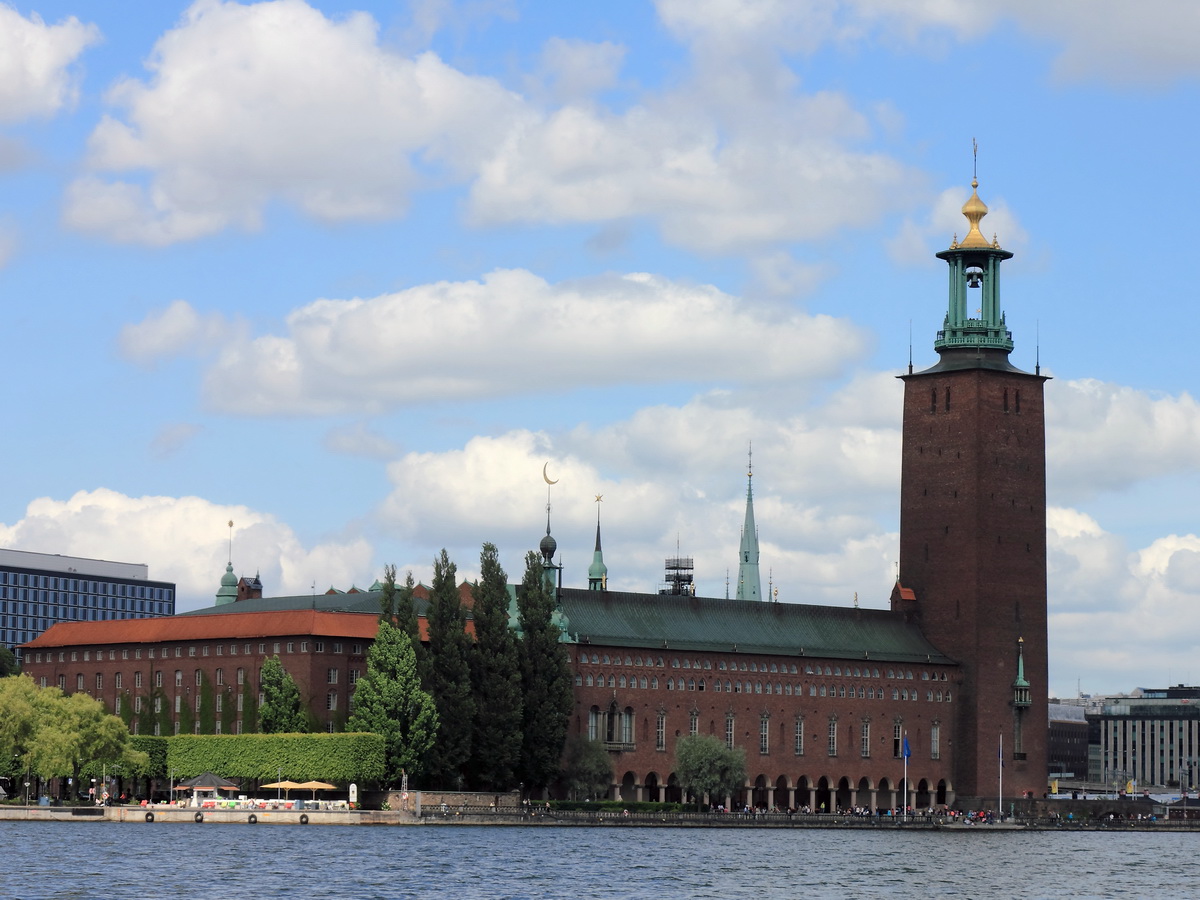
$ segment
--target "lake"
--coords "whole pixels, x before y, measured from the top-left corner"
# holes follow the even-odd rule
[[[657,898],[922,898],[1195,897],[1200,883],[1200,851],[1195,833],[1081,832],[894,831],[442,826],[379,827],[0,822],[0,896],[17,900],[96,898],[341,898],[363,900],[382,898]]]

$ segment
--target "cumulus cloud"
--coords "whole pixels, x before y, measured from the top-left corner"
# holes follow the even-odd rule
[[[549,40],[543,48],[541,65],[548,90],[556,102],[567,102],[586,99],[616,84],[627,48],[611,42],[593,42],[555,37]]]
[[[343,589],[370,572],[372,549],[362,538],[328,540],[306,548],[289,526],[269,515],[244,506],[222,505],[197,497],[129,496],[105,488],[78,492],[66,501],[43,497],[30,502],[22,519],[12,525],[0,525],[0,545],[14,549],[150,564],[149,578],[177,583],[179,611],[212,605],[229,557],[229,520],[234,521],[233,550],[235,572],[247,575],[261,573],[266,591],[273,595],[301,594],[328,586],[327,580]]]
[[[246,6],[215,0],[199,0],[188,9],[179,25],[159,39],[147,64],[149,79],[127,79],[112,88],[108,99],[117,112],[104,118],[90,137],[88,166],[93,170],[68,188],[64,216],[69,225],[117,240],[161,245],[198,237],[232,226],[255,229],[269,201],[282,200],[323,221],[384,218],[402,214],[417,180],[412,155],[463,175],[495,141],[497,127],[511,119],[517,101],[490,79],[465,76],[428,53],[409,59],[380,47],[375,20],[358,12],[333,21],[299,0],[278,0]],[[97,173],[148,170],[149,181],[107,180]]]
[[[287,335],[271,335],[228,345],[208,373],[204,394],[211,406],[239,413],[332,413],[547,391],[567,391],[585,386],[679,382],[762,383],[825,377],[841,371],[863,352],[867,337],[845,320],[757,308],[711,287],[682,284],[647,274],[608,275],[553,285],[522,269],[492,272],[480,282],[440,282],[366,300],[319,300],[289,315]]]
[[[1187,392],[1174,396],[1157,395],[1092,379],[1083,379],[1054,384],[1047,394],[1048,465],[1050,482],[1061,497],[1075,501],[1094,496],[1098,491],[1121,490],[1143,480],[1175,472],[1195,471],[1200,465],[1195,452],[1200,443],[1200,406]]]
[[[77,95],[78,84],[70,69],[85,49],[100,39],[100,31],[93,25],[82,23],[73,16],[50,26],[35,14],[24,17],[8,4],[0,4],[0,122],[13,122],[36,116],[50,116],[73,103]]]
[[[219,314],[213,313],[202,315],[184,300],[175,300],[164,309],[152,312],[141,322],[124,326],[118,338],[118,347],[123,358],[141,365],[152,365],[163,359],[200,356],[211,353],[238,333],[238,328]]]

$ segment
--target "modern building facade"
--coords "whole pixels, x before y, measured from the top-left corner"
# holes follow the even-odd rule
[[[1140,696],[1120,698],[1104,703],[1099,713],[1089,713],[1088,720],[1095,725],[1098,740],[1099,780],[1117,790],[1130,791],[1170,786],[1191,790],[1200,778],[1200,687],[1180,685],[1158,689],[1143,689]]]
[[[59,622],[90,622],[170,616],[175,612],[176,591],[174,583],[149,580],[148,565],[106,561],[0,548],[0,644],[12,648],[19,661],[22,656],[21,646]]]

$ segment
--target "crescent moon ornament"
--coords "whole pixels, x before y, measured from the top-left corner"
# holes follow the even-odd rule
[[[548,476],[547,472],[548,468],[548,462],[545,462],[543,469],[543,477],[545,482],[549,485],[553,485],[558,483],[558,480],[551,480]]]

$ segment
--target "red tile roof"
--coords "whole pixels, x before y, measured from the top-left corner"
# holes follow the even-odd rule
[[[326,636],[373,640],[377,632],[378,620],[374,614],[305,610],[288,610],[268,612],[238,612],[200,616],[183,615],[157,618],[68,622],[57,623],[22,648],[37,649],[104,644],[146,644],[181,641],[266,638],[294,635]]]

